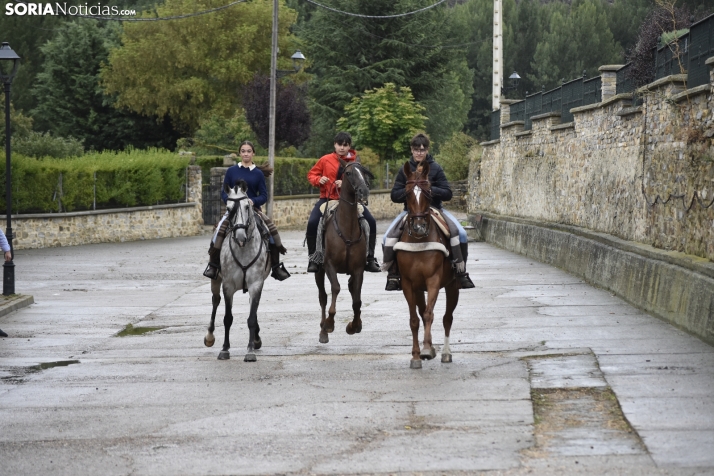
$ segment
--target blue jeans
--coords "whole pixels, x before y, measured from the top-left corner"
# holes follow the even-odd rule
[[[458,220],[449,212],[443,208],[440,210],[442,214],[451,220],[455,224],[459,231],[459,243],[468,243],[468,237],[466,231]],[[384,246],[389,235],[391,230],[400,223],[403,218],[407,213],[407,211],[402,211],[393,221],[389,226],[385,232],[383,237],[382,244]]]

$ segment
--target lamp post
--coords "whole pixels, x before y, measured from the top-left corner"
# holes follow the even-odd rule
[[[0,79],[4,85],[5,105],[5,126],[6,136],[5,140],[6,160],[6,218],[7,224],[5,233],[11,249],[11,255],[14,259],[14,253],[12,248],[13,236],[11,221],[12,198],[11,191],[11,135],[10,112],[10,100],[11,84],[17,72],[19,65],[20,57],[12,50],[7,42],[3,42],[0,48]],[[3,263],[3,295],[7,296],[15,293],[14,264],[12,259]]]
[[[509,77],[509,86],[502,86],[501,89],[502,95],[505,100],[505,93],[511,90],[516,90],[518,87],[519,82],[521,78],[515,70]]]

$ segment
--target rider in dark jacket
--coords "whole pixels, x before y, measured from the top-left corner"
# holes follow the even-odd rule
[[[428,152],[429,140],[424,134],[417,134],[411,141],[412,155],[409,162],[412,171],[415,171],[419,164],[425,161],[429,164],[429,181],[431,185],[431,206],[439,210],[448,223],[451,233],[450,240],[452,260],[462,289],[475,288],[465,268],[468,251],[468,240],[464,229],[453,215],[443,208],[442,201],[450,201],[453,194],[443,169]],[[400,168],[391,192],[391,200],[396,203],[404,203],[404,211],[394,220],[385,233],[383,239],[383,260],[389,271],[386,290],[390,291],[401,289],[399,272],[393,248],[398,241],[401,234],[401,224],[404,217],[407,213],[406,198],[406,183],[407,179],[403,169]]]

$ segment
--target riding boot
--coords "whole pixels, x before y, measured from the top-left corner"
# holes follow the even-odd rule
[[[387,283],[385,289],[387,291],[398,291],[402,289],[401,287],[400,276],[397,262],[394,260],[390,266],[388,272]]]
[[[456,276],[459,280],[462,289],[468,289],[475,288],[474,284],[471,280],[468,273],[465,270],[465,265],[467,261],[468,251],[468,243],[460,243],[460,247],[461,251],[464,261],[464,268],[463,272],[457,272]]]
[[[375,248],[376,242],[376,234],[369,234],[368,253],[366,261],[365,271],[372,272],[381,272],[381,268],[377,260],[374,255]]]
[[[308,251],[309,257],[315,254],[316,248],[316,243],[317,237],[316,235],[312,236],[307,235],[306,238],[308,247]],[[311,260],[310,259],[307,271],[309,273],[316,273],[319,269],[319,264]]]
[[[283,281],[291,276],[289,272],[285,269],[284,265],[280,261],[280,250],[277,245],[271,244],[269,245],[270,252],[272,271],[271,276],[279,281]]]
[[[220,261],[220,255],[221,249],[214,247],[212,242],[209,251],[209,262],[203,274],[205,276],[211,279],[216,279],[221,268]]]
[[[8,334],[4,332],[0,329],[0,337],[8,337]]]

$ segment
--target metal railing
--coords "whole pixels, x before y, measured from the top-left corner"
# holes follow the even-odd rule
[[[704,63],[708,58],[714,56],[714,14],[708,17],[692,25],[689,34],[688,61],[687,74],[688,72],[687,86],[690,88],[709,83],[709,67]]]
[[[495,140],[500,139],[500,127],[501,113],[500,108],[496,110],[491,112],[490,118],[491,122],[490,139]]]

